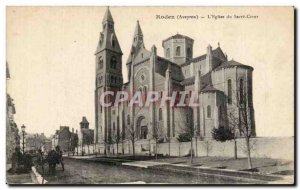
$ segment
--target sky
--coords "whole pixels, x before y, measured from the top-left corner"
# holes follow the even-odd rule
[[[125,65],[130,49],[136,23],[138,19],[142,29],[146,48],[150,49],[152,45],[156,45],[159,56],[163,56],[162,40],[177,33],[189,36],[194,39],[194,57],[204,54],[209,43],[215,49],[219,41],[220,46],[229,58],[253,67],[253,87],[256,128],[257,136],[294,136],[294,32],[293,7],[237,7],[233,8],[225,7],[110,7],[115,24],[116,35],[123,52],[123,76],[126,82],[127,71]],[[7,82],[7,92],[13,97],[17,112],[15,119],[18,126],[25,125],[28,133],[44,132],[49,137],[60,126],[68,126],[79,130],[79,124],[83,116],[87,116],[91,129],[95,126],[94,109],[95,52],[102,27],[102,20],[106,7],[7,7],[6,28],[6,59],[9,65],[11,78]],[[156,19],[156,15],[182,15],[186,16],[193,15],[203,16],[203,19],[194,20],[174,19]],[[230,16],[239,15],[257,15],[258,19],[207,19],[208,15]]]

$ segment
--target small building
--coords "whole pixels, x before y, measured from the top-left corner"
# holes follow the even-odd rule
[[[58,130],[56,130],[55,134],[52,136],[51,141],[52,141],[51,144],[52,149],[55,149],[56,146],[59,146],[62,151],[65,152],[72,151],[70,150],[75,149],[71,147],[74,146],[75,137],[79,136],[76,134],[78,133],[74,133],[74,128],[72,128],[72,133],[70,130],[69,126],[60,126],[60,129]]]
[[[39,134],[37,133],[35,134],[26,134],[25,141],[25,151],[32,151],[37,150],[42,148],[46,139],[47,139],[45,135],[44,134],[44,133]]]
[[[86,118],[87,117],[83,116],[82,121],[80,123],[79,141],[79,144],[82,145],[89,145],[94,143],[94,131],[93,129],[89,129],[89,123]]]

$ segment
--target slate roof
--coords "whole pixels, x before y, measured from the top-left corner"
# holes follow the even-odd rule
[[[199,56],[192,59],[180,65],[180,66],[184,66],[188,65],[193,62],[198,62],[202,60],[205,60],[206,58],[206,54]]]
[[[176,35],[171,36],[164,40],[163,40],[162,44],[163,44],[167,41],[171,39],[179,39],[186,38],[190,40],[195,41],[193,39],[187,36],[177,33]]]
[[[79,123],[89,123],[86,118],[87,117],[83,116],[82,121]]]
[[[6,78],[9,79],[10,78],[10,74],[9,69],[8,62],[6,62]]]
[[[105,14],[103,18],[103,22],[110,21],[110,22],[114,22],[110,11],[108,6],[105,13]]]
[[[137,22],[134,34],[134,36],[139,35],[143,36],[143,34],[138,20]]]
[[[211,85],[207,85],[204,89],[201,90],[202,93],[209,92],[218,92],[216,91],[223,92],[215,88]]]
[[[159,56],[157,56],[157,57],[159,61],[163,61],[167,63],[171,63],[170,64],[176,67],[181,67],[175,63],[171,62],[171,61],[163,57]]]
[[[185,66],[190,64],[194,62],[198,62],[206,59],[206,55],[208,54],[205,54],[201,55],[190,60],[180,65],[181,66]],[[213,50],[212,51],[212,56],[221,59],[221,57],[225,58],[225,56],[221,48],[219,47]]]
[[[251,66],[245,65],[236,61],[232,60],[226,62],[224,62],[218,67],[213,70],[219,70],[219,69],[231,67],[236,66],[244,67],[246,68],[253,69]]]
[[[212,84],[211,77],[211,72],[210,72],[202,76],[201,77],[201,84],[202,88],[207,87],[205,86],[210,85]],[[195,78],[195,76],[193,76],[188,78],[187,78],[182,81],[181,80],[181,85],[186,86],[184,85],[189,85],[194,84]]]

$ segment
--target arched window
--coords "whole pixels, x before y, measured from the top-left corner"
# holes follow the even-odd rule
[[[244,100],[244,88],[243,79],[240,79],[240,91],[239,89],[240,93],[239,92],[240,95],[240,103],[242,104]]]
[[[159,121],[163,120],[162,119],[162,108],[159,108]]]
[[[127,115],[127,124],[130,125],[130,115]]]
[[[170,48],[167,48],[166,53],[166,57],[170,57]]]
[[[222,123],[223,119],[223,107],[221,106],[219,106],[219,111],[218,109],[219,113],[218,117],[219,115],[219,124],[224,124]]]
[[[115,134],[115,123],[113,123],[113,134]]]
[[[98,84],[102,84],[103,77],[101,75],[98,79]]]
[[[192,56],[191,48],[187,48],[187,57],[191,58]]]
[[[112,38],[112,47],[115,48],[115,40],[116,39]]]
[[[111,59],[110,65],[112,69],[116,69],[117,65],[117,61],[115,56],[112,56]]]
[[[147,87],[145,86],[143,87],[144,95],[144,100],[146,100],[147,96]]]
[[[207,107],[207,118],[211,118],[211,106],[209,104]]]
[[[116,46],[116,39],[114,35],[114,33],[111,37],[111,45],[114,49]]]
[[[119,116],[117,116],[117,139],[121,138],[120,137],[120,131],[119,120]]]
[[[178,46],[176,48],[176,56],[180,56],[181,54],[181,48],[182,47]]]
[[[103,60],[101,56],[98,58],[98,69],[102,69],[103,67]]]
[[[111,76],[111,83],[114,83],[114,78],[115,77]]]
[[[227,82],[228,87],[227,91],[228,89],[228,104],[232,104],[232,85],[231,80],[230,78]]]

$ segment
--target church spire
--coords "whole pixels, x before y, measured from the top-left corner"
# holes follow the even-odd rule
[[[143,36],[143,35],[139,22],[139,20],[137,20],[137,24],[135,30],[134,36]]]
[[[132,60],[139,51],[140,49],[144,49],[145,48],[143,40],[143,34],[138,20],[137,19],[137,23],[135,28],[133,41],[129,57],[128,56],[127,63],[133,62],[132,61]]]
[[[138,50],[140,47],[144,47],[143,40],[143,35],[138,19],[137,22],[135,29],[134,35],[133,46],[137,48]]]
[[[107,22],[111,22],[114,23],[111,13],[109,7],[107,7],[105,14],[103,18],[102,24],[103,22],[103,24]]]
[[[115,33],[114,27],[114,23],[112,15],[109,8],[108,6],[104,15],[102,23],[103,27],[103,31],[100,33],[100,37],[97,48],[95,54],[96,54],[104,50],[108,49],[115,52],[122,54],[122,53],[117,37]]]

